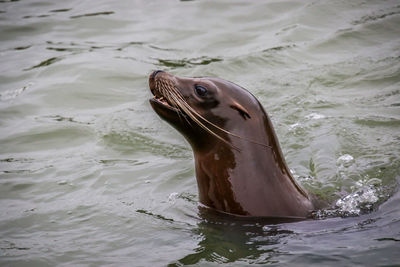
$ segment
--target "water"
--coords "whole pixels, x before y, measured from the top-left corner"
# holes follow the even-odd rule
[[[27,1],[0,1],[0,266],[73,266],[80,265],[159,266],[186,264],[240,266],[252,263],[265,264],[328,265],[400,265],[400,195],[396,193],[400,174],[400,3],[396,1],[107,1]],[[191,149],[179,134],[159,118],[150,108],[147,76],[154,69],[163,69],[181,76],[218,76],[242,85],[258,97],[273,121],[289,166],[300,183],[310,191],[333,203],[331,208],[315,212],[317,220],[286,224],[270,225],[255,221],[237,221],[226,218],[209,218],[199,210]]]

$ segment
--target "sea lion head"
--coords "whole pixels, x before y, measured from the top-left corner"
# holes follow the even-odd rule
[[[150,101],[153,108],[158,115],[173,126],[185,136],[193,148],[200,150],[206,149],[215,142],[223,142],[234,147],[231,141],[232,138],[241,138],[246,127],[246,124],[253,123],[256,121],[260,122],[258,114],[265,114],[264,110],[257,100],[248,91],[233,83],[219,78],[209,77],[190,78],[184,77],[178,77],[163,71],[154,71],[149,78],[149,86],[151,91],[154,96]],[[262,143],[264,140],[253,140]]]

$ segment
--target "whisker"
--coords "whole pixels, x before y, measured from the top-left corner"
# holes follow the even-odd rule
[[[171,91],[167,91],[167,95],[166,96],[170,101],[173,107],[178,107],[178,104],[177,104],[179,101],[173,93],[172,90]],[[177,109],[176,112],[179,117],[182,121],[183,118],[191,127],[191,123],[187,118],[187,117],[180,112],[179,113],[179,109]]]
[[[181,95],[181,99],[182,101],[186,106],[189,109],[196,115],[201,119],[217,129],[229,135],[233,136],[237,138],[243,139],[249,142],[267,147],[271,148],[271,146],[246,138],[235,134],[228,131],[218,126],[206,119],[192,108],[183,98]],[[176,92],[176,90],[178,89],[174,88]],[[178,91],[177,93],[179,93]]]

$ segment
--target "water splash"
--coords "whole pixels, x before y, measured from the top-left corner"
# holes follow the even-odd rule
[[[298,122],[295,123],[290,125],[289,126],[290,131],[291,130],[295,130],[301,127],[301,124]]]
[[[312,217],[316,219],[324,219],[330,217],[343,217],[358,216],[373,211],[382,197],[382,181],[378,178],[370,178],[367,174],[349,187],[349,193],[337,200],[332,208],[330,208],[313,212]],[[345,181],[349,180],[352,172],[356,166],[356,160],[351,154],[343,154],[337,158],[336,165],[337,163],[338,177]]]
[[[175,202],[179,195],[177,192],[175,192],[171,193],[168,197],[168,201],[174,203],[175,203]]]
[[[355,161],[353,156],[352,156],[348,154],[345,154],[341,156],[337,159],[337,164],[340,168],[347,167],[351,166]]]
[[[353,192],[337,200],[334,207],[327,209],[314,211],[311,216],[315,219],[325,219],[331,217],[348,217],[357,216],[371,212],[377,207],[379,202],[384,195],[382,185],[381,186],[382,181],[378,178],[374,178],[370,179],[368,177],[364,179],[357,182],[352,186]]]
[[[307,119],[312,120],[317,120],[325,118],[327,116],[320,114],[316,113],[312,113],[304,117]]]
[[[338,210],[342,216],[350,216],[361,215],[362,211],[367,212],[372,210],[374,204],[379,200],[377,190],[371,185],[367,185],[352,193],[340,199],[336,202],[336,206]]]
[[[11,100],[16,98],[20,95],[26,90],[32,86],[34,84],[31,82],[21,88],[16,89],[12,90],[12,89],[4,91],[4,92],[0,94],[0,100],[2,101],[6,101]]]

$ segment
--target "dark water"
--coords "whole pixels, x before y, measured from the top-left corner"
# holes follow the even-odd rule
[[[0,266],[75,266],[79,265],[158,266],[189,264],[239,266],[250,264],[353,266],[400,265],[400,197],[397,191],[400,171],[400,1],[64,1],[0,1]],[[181,76],[218,76],[242,85],[258,97],[273,121],[287,161],[297,180],[310,191],[334,203],[332,209],[319,211],[320,220],[275,225],[208,217],[200,214],[197,201],[197,190],[191,149],[178,133],[158,118],[149,105],[148,74],[154,69],[163,69]]]

